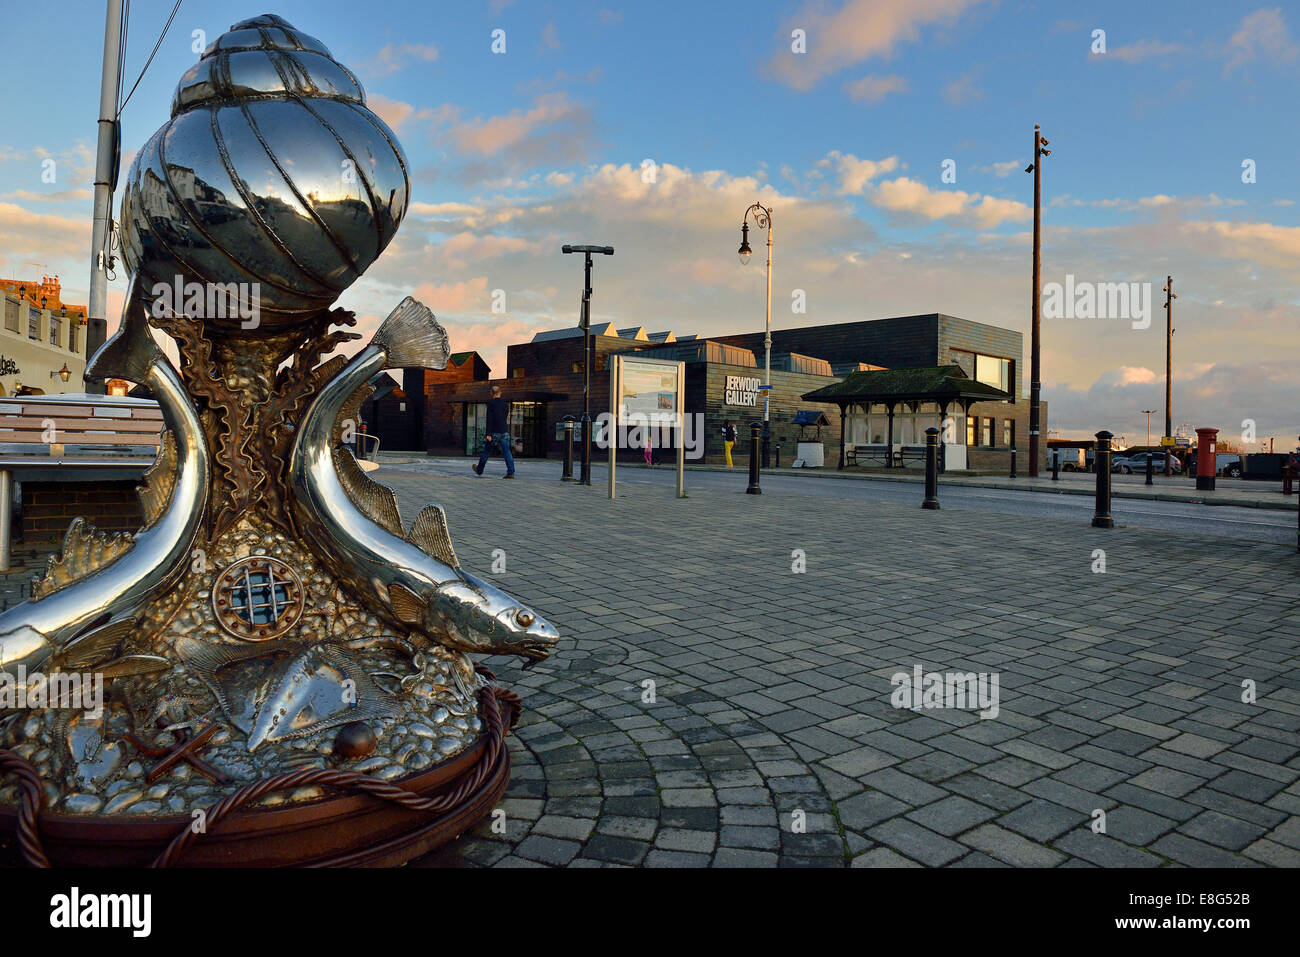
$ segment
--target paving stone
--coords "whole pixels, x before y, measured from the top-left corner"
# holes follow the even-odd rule
[[[698,868],[707,867],[711,860],[709,855],[704,854],[673,851],[656,848],[650,851],[646,856],[643,862],[645,867],[666,868]]]
[[[781,847],[781,833],[777,827],[743,826],[724,824],[720,830],[719,843],[724,846],[769,850],[776,850]]]
[[[1232,818],[1213,810],[1208,810],[1178,827],[1179,832],[1218,847],[1233,851],[1241,851],[1267,832],[1266,827]]]
[[[573,840],[581,842],[587,839],[595,828],[595,819],[588,818],[565,817],[556,815],[545,815],[535,822],[530,833]]]
[[[929,866],[938,866],[951,862],[967,853],[966,848],[954,841],[903,818],[896,818],[876,826],[868,831],[869,836],[909,857]]]
[[[954,795],[934,802],[907,815],[908,819],[939,834],[952,837],[997,816],[997,812],[964,797]]]
[[[765,869],[775,867],[779,859],[777,853],[749,849],[723,846],[719,848],[713,859],[713,866],[717,868],[761,868]]]
[[[1012,830],[1041,843],[1048,843],[1066,832],[1087,822],[1088,818],[1078,811],[1044,800],[1033,800],[998,818],[997,825]]]
[[[845,827],[860,831],[864,831],[880,822],[896,816],[911,809],[909,805],[877,791],[866,791],[837,803],[837,809],[840,819]]]
[[[1043,846],[1016,833],[990,823],[981,826],[961,836],[961,842],[996,859],[1018,867],[1051,867],[1064,861],[1064,854]]]
[[[1260,866],[1257,862],[1251,859],[1196,840],[1183,834],[1171,833],[1156,841],[1151,847],[1152,851],[1162,856],[1193,867],[1246,867]]]
[[[576,841],[564,840],[538,835],[530,835],[518,845],[515,853],[520,857],[546,864],[557,865],[569,864],[583,846]]]
[[[650,850],[650,846],[647,842],[603,833],[598,833],[588,841],[582,849],[582,855],[587,858],[635,866],[641,864]]]
[[[1123,867],[1160,867],[1163,862],[1155,855],[1127,845],[1107,834],[1097,834],[1088,829],[1075,829],[1054,842],[1054,847],[1071,855],[1102,867],[1114,868]]]
[[[923,866],[903,856],[888,848],[881,847],[872,850],[858,856],[853,859],[850,866],[856,868],[918,868]]]
[[[1205,784],[1205,780],[1194,775],[1164,767],[1157,767],[1148,770],[1134,777],[1131,782],[1135,786],[1176,798],[1180,797]]]
[[[711,854],[717,843],[717,834],[712,830],[664,828],[660,830],[654,840],[654,847],[670,850]]]

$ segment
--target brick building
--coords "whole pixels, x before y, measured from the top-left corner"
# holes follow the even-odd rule
[[[836,404],[804,401],[803,396],[857,371],[956,366],[967,376],[1015,397],[1012,401],[986,401],[958,419],[955,442],[964,448],[958,459],[972,469],[1008,469],[1012,445],[1018,448],[1020,469],[1027,466],[1028,403],[1022,396],[1022,340],[1021,333],[938,313],[773,330],[770,405],[772,446],[781,446],[783,463],[790,461],[803,430],[794,420],[799,411],[821,411],[832,424],[819,429],[829,466],[838,458],[841,418]],[[403,381],[412,415],[412,445],[434,454],[477,455],[490,385],[499,384],[512,404],[512,429],[518,455],[555,457],[562,454],[562,418],[569,414],[581,418],[583,406],[583,337],[580,327],[540,332],[529,342],[508,346],[506,375],[497,378],[475,352],[461,353],[443,371],[406,370]],[[593,417],[609,409],[609,357],[618,353],[685,362],[685,411],[701,415],[704,461],[722,462],[722,424],[728,418],[747,441],[749,422],[763,420],[763,399],[754,382],[763,378],[763,333],[702,337],[593,324],[590,405]],[[853,419],[855,431],[870,433],[877,410],[863,408]],[[899,416],[897,440],[916,440]]]

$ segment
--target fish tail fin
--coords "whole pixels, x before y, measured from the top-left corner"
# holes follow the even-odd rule
[[[122,320],[116,333],[99,348],[88,364],[85,373],[86,379],[109,378],[121,378],[137,383],[145,382],[152,363],[160,359],[165,360],[165,355],[155,342],[149,329],[139,276],[133,275],[124,306]]]
[[[448,334],[427,306],[408,296],[386,318],[374,336],[372,344],[383,351],[387,358],[387,368],[411,368],[444,369],[450,356]]]

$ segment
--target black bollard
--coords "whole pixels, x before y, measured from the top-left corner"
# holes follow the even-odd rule
[[[938,445],[939,430],[933,426],[926,429],[926,463],[925,498],[921,507],[927,510],[940,510],[940,505],[937,496],[938,457],[939,450]]]
[[[1096,434],[1095,466],[1096,470],[1096,497],[1095,512],[1092,522],[1092,527],[1105,528],[1114,528],[1114,522],[1110,512],[1111,488],[1111,445],[1112,433],[1104,430]]]
[[[1154,466],[1154,458],[1149,453],[1146,460],[1145,477],[1145,483],[1148,487],[1153,485]]]
[[[751,425],[751,444],[749,456],[749,484],[746,490],[746,494],[761,494],[760,481],[760,432],[762,427],[760,423],[754,421]]]
[[[1017,450],[1015,446],[1011,446],[1010,463],[1010,473],[1009,478],[1013,479],[1017,478]]]
[[[1052,479],[1055,481],[1059,481],[1061,454],[1059,450],[1055,450],[1052,454]]]
[[[775,467],[779,469],[781,466],[781,446],[779,443],[775,445]]]
[[[575,418],[571,415],[567,415],[563,417],[565,438],[562,477],[562,481],[573,481],[573,450]]]
[[[582,425],[583,430],[582,445],[581,472],[579,484],[587,486],[591,486],[591,439],[592,421],[588,413],[583,412]]]

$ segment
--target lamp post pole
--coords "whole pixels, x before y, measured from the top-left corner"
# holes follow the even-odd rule
[[[1051,150],[1043,149],[1049,143],[1041,134],[1039,123],[1034,125],[1033,160],[1026,171],[1034,174],[1033,244],[1032,263],[1031,346],[1030,416],[1029,427],[1030,456],[1029,469],[1030,477],[1038,477],[1039,469],[1040,396],[1041,391],[1040,368],[1041,258],[1041,192],[1042,158],[1050,154]]]
[[[108,271],[114,266],[109,241],[112,228],[112,200],[118,177],[120,127],[118,121],[123,15],[123,0],[107,0],[106,17],[93,200],[91,267],[87,314],[87,326],[84,355],[88,360],[105,341]],[[87,392],[103,395],[105,388],[102,379],[86,382]]]
[[[747,263],[752,251],[748,242],[748,220],[752,212],[756,228],[765,229],[767,234],[765,345],[764,410],[762,430],[761,467],[767,469],[770,463],[770,381],[772,282],[773,248],[773,231],[771,209],[756,202],[747,209],[742,220],[742,243],[738,252],[742,265]]]
[[[1149,449],[1150,444],[1151,428],[1150,423],[1151,421],[1150,416],[1158,410],[1139,410],[1147,416],[1147,445]]]
[[[585,257],[584,270],[584,285],[581,303],[581,322],[584,338],[584,366],[582,459],[579,485],[591,486],[591,443],[592,421],[590,413],[590,386],[592,357],[590,327],[590,307],[592,291],[591,279],[593,254],[614,255],[613,246],[583,245],[562,245],[562,254],[583,253]]]

